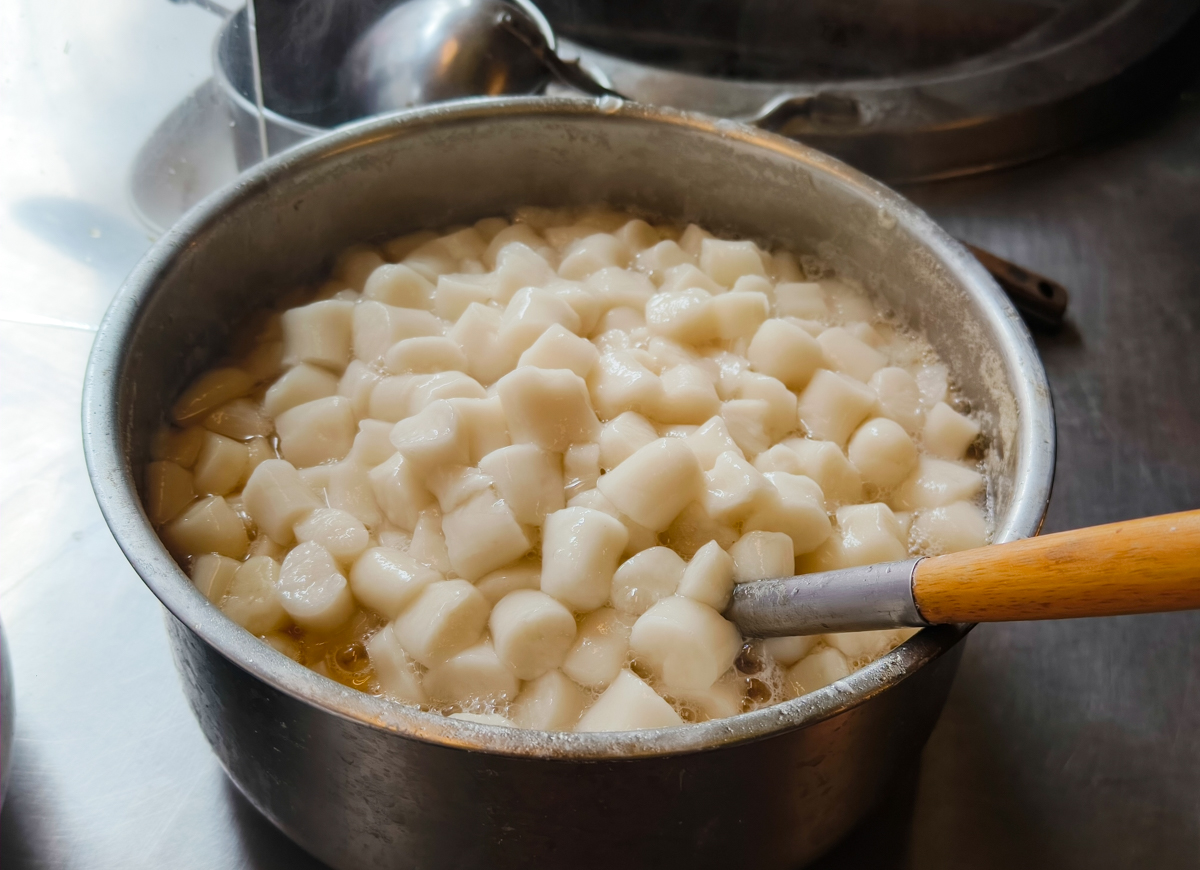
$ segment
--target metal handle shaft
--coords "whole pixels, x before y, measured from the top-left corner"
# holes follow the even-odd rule
[[[732,600],[724,615],[747,637],[791,636],[891,628],[902,626],[924,627],[928,625],[914,603],[912,581],[919,558],[902,561],[742,584],[735,588]]]

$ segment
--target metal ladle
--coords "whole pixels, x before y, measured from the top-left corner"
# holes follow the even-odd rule
[[[557,53],[554,32],[533,5],[517,0],[405,0],[378,20],[353,45],[342,68],[342,93],[352,116],[365,116],[463,97],[538,93],[552,80],[589,95],[625,98],[573,61],[564,60]]]
[[[725,614],[747,637],[792,636],[942,624],[1113,616],[1200,608],[1200,509],[1052,534],[950,554],[746,583],[737,586]]]

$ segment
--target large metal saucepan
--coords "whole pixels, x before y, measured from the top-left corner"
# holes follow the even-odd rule
[[[976,260],[910,203],[840,163],[791,141],[723,122],[628,104],[529,98],[449,104],[345,128],[260,165],[194,209],[154,247],[125,283],[101,327],[87,373],[84,401],[85,446],[94,488],[109,525],[133,566],[169,611],[168,630],[187,696],[209,741],[234,782],[287,835],[335,868],[669,866],[794,866],[819,854],[844,835],[886,790],[894,773],[914,762],[937,718],[955,671],[967,626],[925,630],[884,658],[831,687],[779,706],[721,721],[627,734],[550,734],[444,719],[345,688],[291,661],[243,631],[203,598],[162,547],[141,508],[137,483],[154,427],[181,387],[214,358],[241,317],[327,266],[330,254],[350,242],[511,211],[515,206],[607,203],[687,220],[814,255],[871,289],[931,340],[980,414],[993,447],[991,495],[1000,542],[1036,533],[1049,498],[1054,456],[1052,407],[1043,368],[1016,312]]]

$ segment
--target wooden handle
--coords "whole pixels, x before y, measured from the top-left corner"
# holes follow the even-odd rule
[[[921,560],[913,577],[913,597],[923,617],[932,623],[986,622],[1104,616],[1192,609],[1200,609],[1200,510],[1196,510],[1065,532]]]

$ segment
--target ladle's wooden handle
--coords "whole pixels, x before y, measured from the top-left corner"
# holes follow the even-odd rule
[[[923,617],[931,623],[985,622],[1104,616],[1200,608],[1200,509],[1065,532],[921,560],[912,578],[913,597]]]

